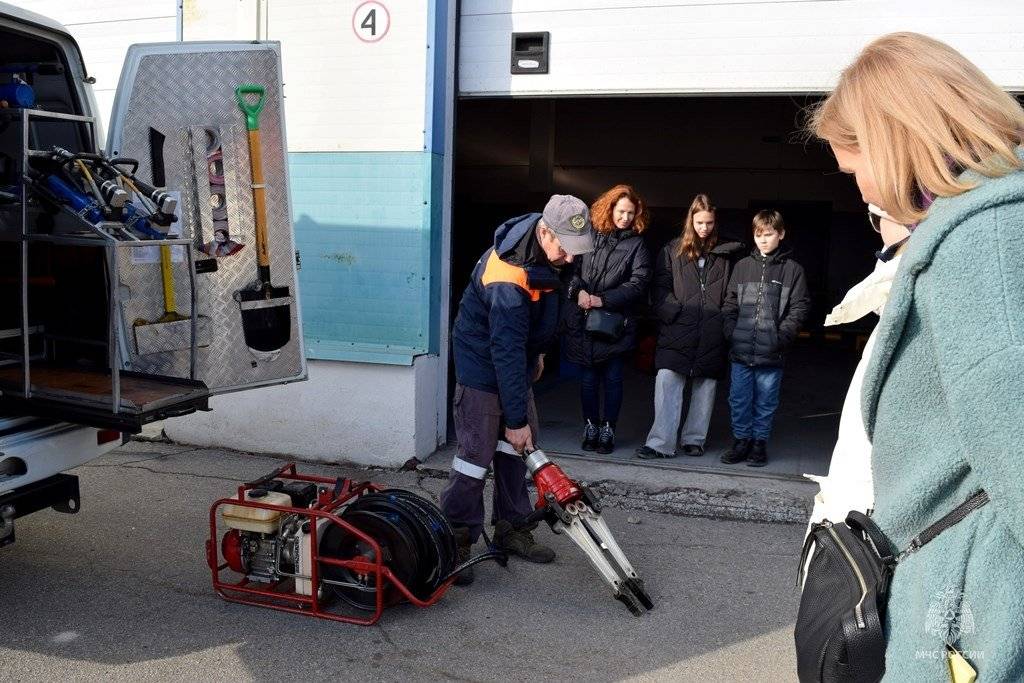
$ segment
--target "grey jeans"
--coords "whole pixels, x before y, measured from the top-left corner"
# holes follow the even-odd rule
[[[646,440],[646,445],[659,452],[668,454],[675,453],[677,441],[683,445],[695,445],[703,447],[706,440],[710,420],[715,401],[717,380],[708,378],[689,378],[692,384],[690,402],[681,435],[680,428],[687,377],[668,369],[659,369],[657,373],[654,398],[655,416],[654,422]]]

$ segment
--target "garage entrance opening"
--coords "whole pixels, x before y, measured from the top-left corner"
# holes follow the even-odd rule
[[[815,100],[810,97],[706,97],[499,99],[465,99],[458,101],[454,185],[452,272],[453,317],[475,261],[492,242],[494,229],[507,218],[541,209],[551,193],[571,193],[588,202],[616,183],[631,183],[651,206],[652,223],[645,235],[653,255],[680,233],[687,208],[696,193],[709,193],[717,207],[720,236],[753,246],[750,227],[752,215],[763,207],[779,209],[787,225],[786,241],[805,270],[814,303],[805,331],[789,353],[765,474],[787,476],[827,472],[846,388],[876,316],[839,328],[822,328],[825,315],[850,287],[871,271],[879,241],[867,223],[860,195],[851,179],[839,173],[827,148],[799,134],[803,109]],[[540,444],[548,451],[581,454],[582,422],[577,368],[555,353],[549,356],[545,377],[535,386],[542,429]],[[628,365],[624,407],[618,423],[616,451],[610,456],[594,456],[635,463],[634,450],[642,445],[653,418],[654,371],[650,354],[638,353]],[[727,400],[728,380],[721,380],[704,457],[675,459],[681,466],[753,472],[747,467],[720,465],[718,457],[732,442]],[[643,321],[641,338],[656,335],[656,323],[649,317]]]

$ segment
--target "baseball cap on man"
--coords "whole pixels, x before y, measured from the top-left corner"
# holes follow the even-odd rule
[[[574,256],[594,251],[594,241],[589,209],[583,201],[571,195],[553,195],[545,206],[542,215],[543,221],[557,236],[560,244],[566,253]]]

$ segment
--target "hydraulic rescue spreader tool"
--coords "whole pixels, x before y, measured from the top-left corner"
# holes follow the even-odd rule
[[[623,552],[601,515],[602,507],[597,493],[587,486],[572,479],[541,450],[518,453],[511,444],[500,440],[498,448],[501,452],[523,458],[536,486],[538,495],[534,511],[524,521],[524,525],[544,520],[554,533],[567,535],[584,553],[607,584],[611,587],[614,597],[625,604],[634,615],[639,616],[654,606],[641,578]]]

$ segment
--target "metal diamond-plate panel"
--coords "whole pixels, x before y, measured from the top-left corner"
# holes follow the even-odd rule
[[[141,178],[151,178],[151,127],[163,135],[163,157],[167,188],[181,190],[181,236],[192,239],[194,260],[208,267],[212,258],[199,249],[212,240],[214,226],[222,227],[225,216],[232,240],[245,245],[234,254],[216,258],[216,271],[200,268],[196,278],[198,326],[197,377],[215,391],[226,391],[301,377],[304,370],[298,315],[291,216],[286,183],[287,165],[282,133],[280,76],[277,53],[268,46],[253,45],[252,49],[185,54],[163,54],[142,56],[130,94],[118,155],[139,159]],[[235,100],[234,88],[243,83],[256,83],[266,87],[266,103],[259,119],[265,180],[272,284],[290,289],[290,341],[276,353],[252,351],[245,343],[240,308],[234,293],[256,286],[257,269],[248,141],[244,118]],[[158,319],[162,300],[161,279],[158,264],[121,264],[122,283],[139,302],[126,301],[124,315],[129,331],[135,318]],[[187,378],[189,369],[189,351],[185,349],[139,354],[136,340],[128,344],[132,369]],[[223,158],[224,210],[213,216],[208,161],[218,139]],[[187,308],[187,270],[174,281],[181,290],[179,305]],[[174,346],[174,341],[161,340],[153,343]]]

